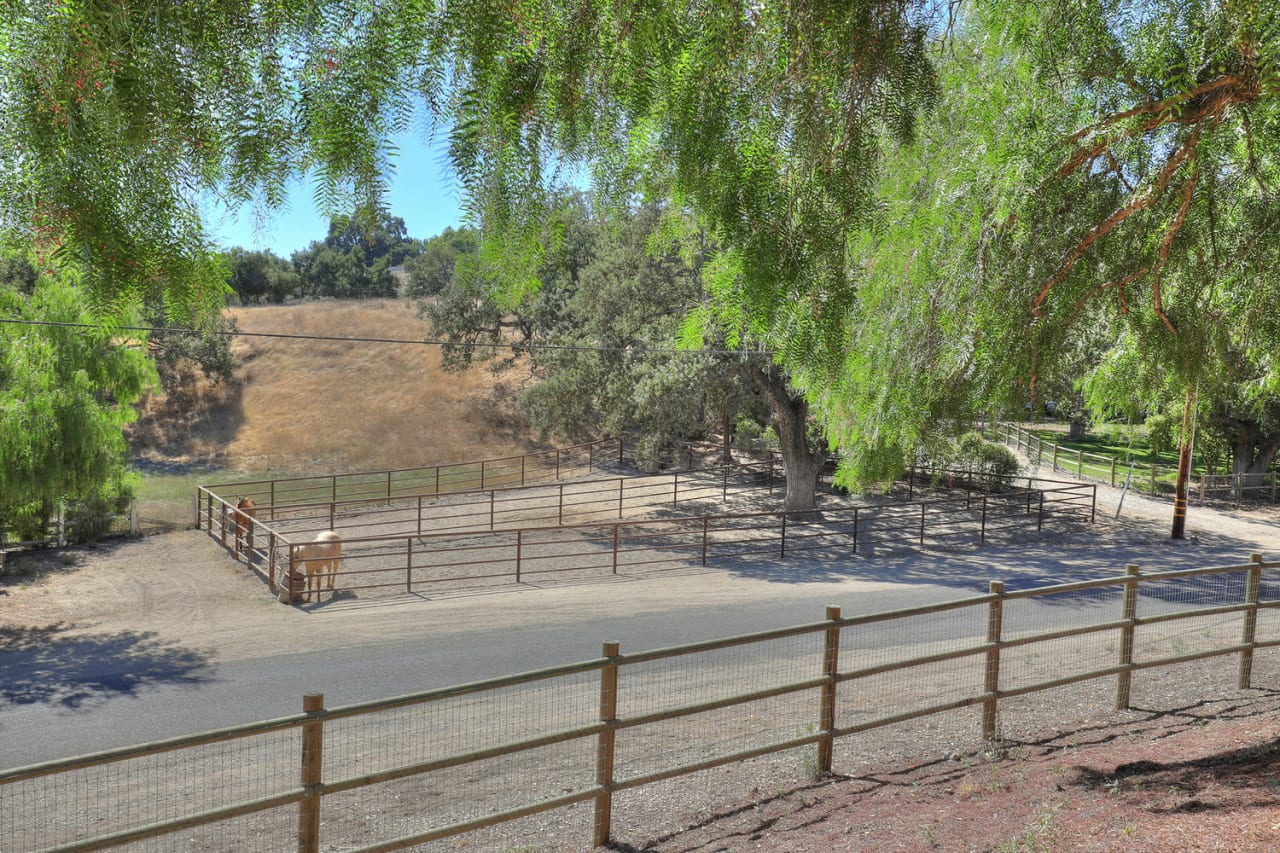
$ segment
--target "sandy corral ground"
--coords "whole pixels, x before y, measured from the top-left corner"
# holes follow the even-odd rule
[[[945,735],[898,727],[854,755],[838,756],[836,777],[814,780],[792,758],[778,757],[702,774],[693,783],[657,785],[619,795],[627,804],[617,849],[630,851],[989,850],[1258,850],[1280,850],[1280,684],[1274,651],[1259,655],[1255,688],[1205,700],[1174,677],[1163,701],[1148,701],[1144,709],[1097,717],[1066,706],[1048,709],[1057,720],[1038,733],[990,750],[953,748]],[[554,622],[583,608],[630,613],[661,609],[672,601],[721,605],[794,589],[721,569],[625,580],[625,595],[618,595],[618,581],[496,591],[381,600],[375,608],[337,605],[311,611],[286,608],[205,534],[189,531],[72,550],[12,557],[0,582],[0,630],[14,637],[43,631],[73,634],[133,630],[201,651],[211,662],[419,634],[460,630],[480,612],[496,626]],[[1128,494],[1119,522],[1111,520],[1119,493],[1101,489],[1097,530],[1085,535],[1052,537],[1047,548],[975,549],[951,558],[997,565],[1006,560],[1025,573],[1038,554],[1051,553],[1058,564],[1103,559],[1119,543],[1157,544],[1165,540],[1170,507]],[[1184,560],[1223,545],[1242,562],[1251,550],[1273,559],[1280,550],[1275,511],[1219,512],[1192,507],[1188,542],[1168,546]],[[448,849],[585,850],[582,828],[567,830],[554,812],[500,834],[456,841]],[[853,574],[839,582],[839,594],[854,594],[864,581]]]

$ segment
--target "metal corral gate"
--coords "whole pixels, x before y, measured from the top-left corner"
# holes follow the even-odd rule
[[[840,506],[795,512],[775,511],[654,518],[653,509],[692,500],[722,501],[731,494],[751,494],[773,485],[772,470],[749,464],[665,475],[627,477],[415,498],[371,509],[368,499],[278,507],[258,507],[259,520],[242,539],[235,534],[235,506],[206,491],[202,526],[262,575],[285,602],[295,603],[303,592],[296,551],[320,530],[339,530],[342,537],[342,591],[392,590],[415,594],[439,585],[485,585],[518,583],[550,576],[596,576],[695,565],[752,555],[841,557],[930,544],[985,543],[989,536],[1042,528],[1048,522],[1093,522],[1097,488],[1090,484],[1038,481],[1038,486],[992,493],[967,491],[961,496],[870,506]],[[942,472],[927,479],[960,481],[960,472]],[[628,512],[646,517],[623,519]]]

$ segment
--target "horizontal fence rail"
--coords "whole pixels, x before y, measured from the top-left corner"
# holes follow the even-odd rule
[[[597,465],[620,460],[624,447],[618,439],[603,439],[594,442],[518,456],[449,464],[367,472],[232,482],[204,485],[201,490],[233,504],[238,497],[248,497],[255,502],[277,507],[324,502],[387,500],[398,498],[490,489],[561,479],[572,474],[593,471]]]
[[[995,437],[1021,452],[1036,466],[1046,466],[1055,472],[1072,474],[1082,479],[1105,483],[1112,487],[1125,485],[1153,496],[1173,496],[1177,467],[1154,464],[1123,463],[1117,457],[1069,448],[1041,437],[1017,424],[1001,422],[993,430]],[[1190,484],[1190,495],[1203,503],[1208,501],[1231,502],[1238,506],[1244,501],[1276,503],[1280,495],[1280,473],[1269,472],[1262,474],[1201,475]]]
[[[341,525],[336,503],[320,514],[318,528],[312,506],[296,508],[302,515],[278,514],[275,522],[253,524],[237,535],[235,507],[208,494],[202,521],[210,533],[267,579],[270,588],[286,603],[318,599],[332,591],[425,593],[433,588],[529,582],[546,578],[615,575],[752,557],[835,559],[914,547],[985,543],[990,537],[1043,528],[1047,524],[1094,522],[1096,488],[1089,484],[1041,482],[1043,487],[869,506],[847,506],[795,512],[774,511],[694,516],[623,518],[623,514],[705,498],[721,498],[729,493],[730,475],[748,492],[761,473],[748,465],[715,472],[700,472],[583,483],[579,502],[567,503],[558,486],[540,486],[544,517],[522,505],[528,495],[492,491],[481,497],[472,525],[457,524],[456,506],[426,513],[421,501],[406,515],[403,507]],[[323,592],[305,592],[301,551],[316,528],[342,531],[341,557],[338,567],[323,577]],[[565,523],[578,512],[615,518],[611,521]],[[409,531],[381,534],[382,525]],[[528,525],[542,519],[550,525]]]
[[[307,695],[301,714],[103,753],[0,772],[0,850],[89,851],[163,837],[195,849],[390,851],[444,839],[578,803],[592,803],[591,843],[610,843],[615,796],[634,788],[779,751],[813,749],[815,772],[831,772],[834,742],[849,735],[971,707],[979,719],[975,737],[999,738],[1001,706],[1021,696],[1104,678],[1115,679],[1115,708],[1129,708],[1132,686],[1143,670],[1228,656],[1234,684],[1249,688],[1257,651],[1280,646],[1280,565],[1255,555],[1244,564],[1144,574],[1134,565],[1121,576],[1013,591],[994,580],[985,594],[899,610],[847,617],[831,606],[817,623],[626,654],[617,643],[605,643],[599,658],[372,702],[325,709],[321,695]]]

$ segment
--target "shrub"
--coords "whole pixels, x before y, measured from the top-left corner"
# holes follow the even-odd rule
[[[1155,414],[1147,417],[1145,422],[1147,430],[1150,450],[1153,455],[1159,455],[1171,449],[1174,444],[1176,420],[1169,414]]]
[[[1010,485],[1020,469],[1019,461],[1012,451],[1002,445],[986,441],[977,431],[970,431],[957,439],[955,453],[956,467],[963,472],[974,485],[990,488]]]

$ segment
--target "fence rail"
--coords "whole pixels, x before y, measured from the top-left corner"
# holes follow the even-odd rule
[[[116,512],[86,512],[68,511],[64,508],[44,525],[44,535],[20,541],[0,530],[0,568],[6,552],[37,548],[64,547],[68,545],[111,536],[139,536],[150,533],[173,530],[188,525],[168,519],[152,518],[141,513],[138,499],[130,499]]]
[[[593,803],[592,844],[610,842],[616,794],[645,785],[779,751],[813,747],[818,772],[832,771],[833,744],[848,735],[965,708],[981,710],[976,736],[988,741],[999,736],[1001,707],[1019,696],[1114,677],[1116,709],[1129,708],[1133,681],[1145,670],[1233,655],[1231,674],[1239,689],[1250,687],[1256,651],[1280,645],[1280,565],[1255,554],[1244,564],[1146,574],[1130,565],[1123,576],[1011,591],[993,580],[989,593],[906,609],[848,617],[832,606],[819,622],[636,653],[605,642],[600,657],[509,676],[326,710],[321,695],[306,696],[303,713],[139,746],[0,772],[0,849],[89,851],[181,833],[194,849],[299,849],[398,850],[582,802]],[[394,811],[401,800],[414,804],[408,811]],[[374,821],[344,819],[355,812]]]
[[[994,434],[1006,444],[1020,451],[1036,466],[1048,465],[1054,472],[1071,473],[1082,479],[1106,483],[1112,487],[1128,483],[1130,487],[1153,496],[1173,496],[1176,466],[1124,463],[1114,456],[1087,452],[1077,448],[1073,449],[1045,439],[1016,424],[1001,421],[994,429]],[[1210,500],[1233,503],[1238,506],[1245,500],[1276,502],[1280,494],[1280,473],[1270,472],[1263,474],[1202,475],[1190,485],[1190,495],[1203,503]]]
[[[561,486],[543,486],[544,510],[528,510],[519,491],[484,493],[478,510],[459,515],[450,507],[428,518],[421,497],[412,508],[389,508],[346,520],[332,503],[317,517],[305,504],[276,513],[259,507],[260,515],[274,515],[282,521],[252,524],[244,541],[236,541],[234,505],[203,491],[201,525],[264,578],[284,603],[297,603],[303,587],[297,552],[315,529],[337,529],[343,532],[341,567],[332,578],[334,592],[391,591],[414,593],[435,587],[527,582],[535,578],[612,575],[752,556],[821,558],[876,553],[895,548],[970,542],[983,545],[989,537],[1013,530],[1042,529],[1046,522],[1094,522],[1096,486],[1042,481],[1042,487],[991,493],[966,491],[963,496],[872,506],[623,519],[624,509],[632,511],[728,494],[731,474],[740,491],[749,491],[762,474],[750,466],[711,472],[674,473],[666,478],[638,477],[583,484],[579,503],[567,503]],[[618,520],[564,523],[571,515],[599,513]],[[503,525],[499,507],[522,506]],[[398,533],[381,533],[381,526],[399,526]]]

